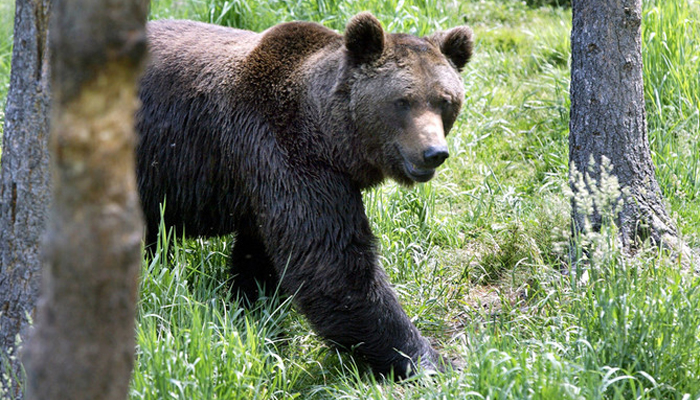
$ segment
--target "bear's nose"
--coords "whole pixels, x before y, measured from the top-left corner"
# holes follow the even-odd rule
[[[446,146],[432,146],[423,152],[424,163],[429,167],[434,168],[442,164],[449,156],[448,150]]]

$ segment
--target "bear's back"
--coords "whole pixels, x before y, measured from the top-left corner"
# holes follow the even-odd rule
[[[145,83],[149,81],[148,75],[155,74],[159,75],[159,84],[163,84],[163,76],[169,76],[179,92],[190,90],[197,92],[212,90],[228,81],[237,74],[244,59],[259,42],[260,34],[249,31],[218,26],[199,22],[182,20],[162,20],[150,22],[147,26],[150,54],[149,66],[146,70]]]

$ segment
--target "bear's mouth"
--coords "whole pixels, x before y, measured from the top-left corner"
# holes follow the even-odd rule
[[[411,162],[408,159],[404,158],[404,169],[407,176],[414,181],[419,182],[426,182],[430,180],[434,176],[435,172],[435,168],[422,168]]]

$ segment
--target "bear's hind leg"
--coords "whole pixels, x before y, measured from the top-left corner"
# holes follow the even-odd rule
[[[255,230],[246,226],[237,230],[229,262],[230,271],[233,277],[233,282],[231,288],[234,296],[239,296],[245,306],[251,306],[260,298],[274,295],[278,287],[279,279],[265,248],[264,244]]]

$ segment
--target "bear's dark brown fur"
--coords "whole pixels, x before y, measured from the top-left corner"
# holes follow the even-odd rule
[[[440,369],[441,359],[406,316],[377,261],[376,246],[362,203],[361,189],[381,183],[387,176],[403,184],[428,181],[448,155],[445,137],[457,117],[465,91],[459,73],[472,54],[472,34],[468,27],[458,27],[423,38],[385,32],[372,14],[360,13],[349,22],[344,36],[314,23],[296,22],[277,25],[261,34],[188,21],[157,21],[147,25],[152,57],[141,83],[140,96],[143,104],[137,116],[140,141],[137,152],[138,183],[147,226],[147,245],[155,242],[160,216],[159,204],[165,199],[164,222],[191,236],[237,235],[231,257],[235,288],[252,301],[258,296],[256,284],[279,285],[286,294],[294,294],[294,303],[324,339],[348,349],[352,347],[380,374],[393,370],[402,377],[417,365]]]

